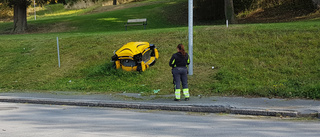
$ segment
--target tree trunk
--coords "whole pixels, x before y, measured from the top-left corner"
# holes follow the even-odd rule
[[[117,0],[113,0],[113,5],[117,5]]]
[[[320,9],[320,0],[313,0],[314,4]]]
[[[234,24],[238,23],[237,22],[235,17],[234,10],[233,0],[225,0],[225,16],[227,21],[228,19],[229,23]]]
[[[27,7],[22,5],[14,5],[14,24],[13,31],[11,32],[16,33],[24,33],[27,28]]]

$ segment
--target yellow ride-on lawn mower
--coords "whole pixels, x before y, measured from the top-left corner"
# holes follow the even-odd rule
[[[116,69],[120,69],[120,68],[126,71],[140,71],[138,72],[144,71],[151,66],[155,64],[157,58],[158,59],[159,58],[159,54],[154,44],[150,44],[147,42],[130,42],[123,46],[114,53],[115,54],[112,58],[112,61],[114,61],[114,65]]]

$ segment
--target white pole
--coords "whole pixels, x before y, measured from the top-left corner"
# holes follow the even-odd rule
[[[189,8],[188,17],[189,15],[188,20],[189,20],[188,23],[189,39],[189,55],[190,59],[189,70],[189,75],[193,75],[193,0],[189,0],[189,3],[188,10]]]
[[[36,21],[36,13],[35,4],[35,0],[34,1],[34,15]]]
[[[228,20],[226,20],[226,25],[228,29]]]
[[[59,40],[57,36],[57,45],[58,59],[58,63],[60,69],[60,59],[59,46]]]

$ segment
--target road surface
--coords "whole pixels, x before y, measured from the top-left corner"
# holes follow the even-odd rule
[[[315,137],[320,135],[320,124],[319,120],[310,120],[306,121],[300,120],[284,120],[280,118],[244,116],[221,114],[190,113],[186,112],[174,112],[162,111],[140,110],[105,108],[82,107],[74,106],[40,105],[30,104],[4,103],[0,102],[0,137],[93,137],[97,136],[126,137],[182,137],[193,136],[210,137],[217,136],[221,137],[240,136],[268,137],[273,136],[308,137]]]

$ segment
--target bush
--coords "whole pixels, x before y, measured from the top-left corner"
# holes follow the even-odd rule
[[[1,3],[0,6],[0,20],[6,20],[14,18],[13,17],[13,9],[8,6],[7,3]]]

